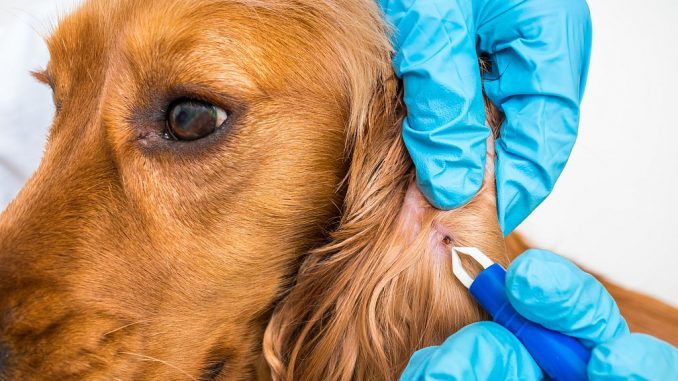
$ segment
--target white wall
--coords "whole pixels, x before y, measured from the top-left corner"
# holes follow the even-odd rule
[[[636,290],[642,290],[678,306],[678,227],[678,198],[676,192],[678,169],[678,127],[676,120],[678,103],[678,0],[650,0],[642,2],[627,0],[589,0],[594,26],[594,42],[589,79],[583,105],[579,137],[569,163],[551,196],[518,228],[534,243],[575,259],[580,263]]]
[[[641,3],[630,0],[589,0],[594,22],[594,47],[587,92],[584,100],[580,136],[570,162],[552,195],[519,229],[537,245],[555,250],[627,286],[650,293],[678,306],[678,277],[673,274],[678,268],[678,227],[678,199],[674,195],[678,170],[678,128],[673,121],[678,105],[678,12],[678,0],[648,0]],[[56,11],[62,11],[75,0],[0,0],[0,143],[0,158],[8,157],[15,163],[22,177],[28,176],[40,158],[44,133],[48,126],[52,105],[49,91],[28,77],[27,71],[38,68],[46,62],[46,52],[40,44],[38,32],[45,32]],[[0,207],[12,197],[21,182],[3,174],[0,165]],[[31,128],[15,131],[8,127],[14,123],[24,123]],[[7,53],[25,51],[35,45],[31,54]],[[14,25],[10,36],[8,25]]]

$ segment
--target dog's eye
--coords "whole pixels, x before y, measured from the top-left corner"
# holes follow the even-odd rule
[[[172,106],[169,112],[166,132],[163,134],[166,139],[189,141],[203,138],[209,135],[222,126],[228,118],[228,113],[222,108],[207,103],[196,101],[180,101]]]

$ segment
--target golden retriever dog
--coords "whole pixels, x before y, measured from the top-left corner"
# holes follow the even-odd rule
[[[374,0],[91,0],[62,21],[48,40],[51,57],[48,67],[34,76],[52,87],[57,110],[42,164],[0,219],[0,380],[395,380],[415,350],[438,343],[464,325],[485,318],[450,272],[449,245],[475,245],[505,265],[510,257],[496,219],[491,163],[484,189],[469,205],[447,213],[430,208],[413,184],[413,167],[399,135],[403,113],[399,84],[392,71],[389,32]],[[615,288],[613,293],[633,327],[676,342],[677,310],[646,297]],[[510,253],[522,249],[520,241],[509,240]]]

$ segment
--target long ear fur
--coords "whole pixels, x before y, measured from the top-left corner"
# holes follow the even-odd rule
[[[493,175],[493,152],[487,160],[487,180],[478,196],[467,205],[454,211],[444,212],[431,208],[414,185],[413,167],[401,138],[401,125],[404,109],[390,65],[384,27],[378,25],[378,11],[371,9],[372,23],[363,25],[365,37],[371,34],[371,48],[341,55],[348,77],[345,91],[348,97],[347,140],[348,171],[344,185],[345,197],[340,222],[329,243],[308,253],[298,273],[296,283],[275,309],[264,337],[263,350],[274,380],[396,380],[413,352],[423,347],[438,344],[461,327],[485,317],[451,274],[448,245],[477,246],[501,263],[508,263],[504,241],[497,222]],[[671,340],[676,319],[667,319],[675,309],[641,295],[633,294],[606,283],[633,325]],[[654,320],[659,329],[640,324],[653,319],[634,313],[643,310],[637,306],[651,306],[663,320]],[[501,114],[487,102],[488,121],[497,136]],[[356,5],[362,8],[374,6],[372,1]],[[341,46],[350,47],[350,41],[344,41]]]
[[[413,167],[401,138],[402,107],[394,79],[392,75],[382,80],[363,109],[363,125],[353,129],[351,160],[347,177],[345,201],[341,221],[328,244],[309,253],[299,271],[296,284],[275,310],[265,335],[264,352],[275,380],[394,380],[405,367],[411,354],[418,349],[439,343],[459,328],[483,317],[460,284],[452,278],[447,244],[475,245],[500,262],[507,262],[502,236],[497,223],[493,181],[487,181],[479,196],[466,206],[455,211],[442,212],[430,207],[413,184]],[[490,157],[487,169],[493,167]]]

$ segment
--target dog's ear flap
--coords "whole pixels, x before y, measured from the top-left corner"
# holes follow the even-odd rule
[[[354,98],[351,121],[347,129],[347,145],[348,169],[344,185],[345,197],[340,224],[331,235],[331,242],[307,255],[298,273],[296,284],[275,309],[264,337],[264,353],[276,380],[309,380],[395,379],[404,368],[411,354],[420,347],[437,344],[455,330],[483,316],[471,301],[466,292],[452,283],[450,268],[438,262],[440,257],[431,253],[431,227],[435,218],[452,226],[461,225],[458,230],[462,235],[476,237],[487,242],[478,245],[498,257],[503,254],[503,241],[495,219],[488,215],[497,212],[479,198],[456,213],[438,211],[430,207],[415,221],[422,229],[413,240],[404,239],[398,232],[402,226],[402,212],[406,195],[413,192],[414,169],[401,137],[402,120],[404,113],[398,81],[391,75],[383,77],[367,96]]]
[[[412,165],[401,138],[402,108],[398,91],[398,82],[390,71],[367,93],[353,98],[352,114],[347,130],[347,173],[343,184],[345,195],[341,220],[336,230],[331,235],[331,243],[308,253],[298,273],[296,284],[275,309],[264,337],[264,352],[275,379],[292,380],[313,380],[388,379],[392,378],[391,361],[383,350],[384,342],[365,343],[383,329],[375,316],[374,303],[383,303],[372,298],[379,287],[373,272],[388,267],[380,253],[392,240],[386,236],[397,217],[408,184],[411,180]]]

